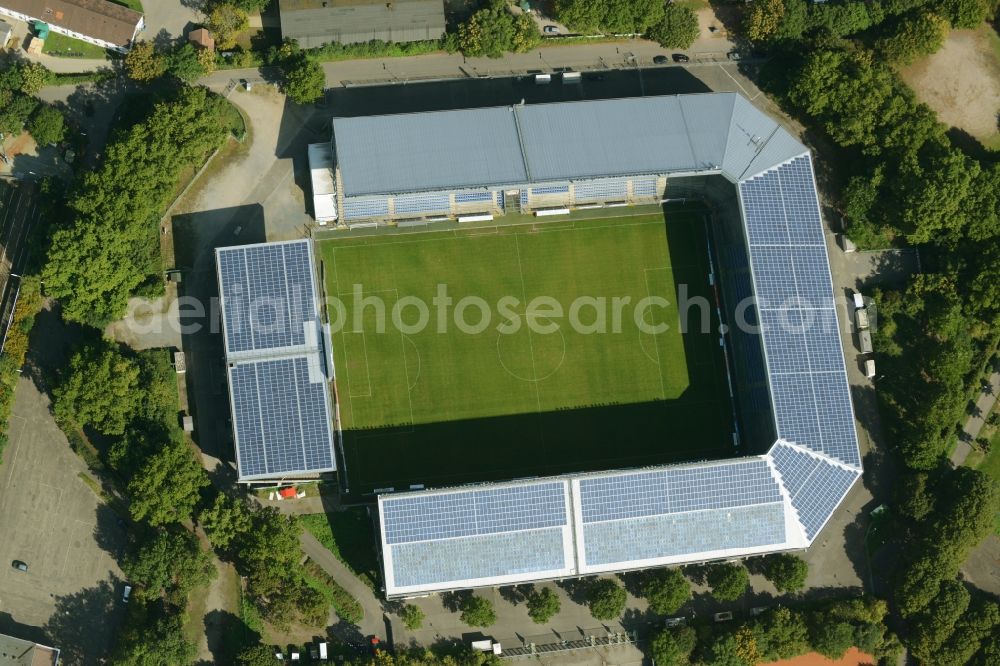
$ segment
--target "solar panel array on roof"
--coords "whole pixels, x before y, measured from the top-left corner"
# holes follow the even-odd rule
[[[219,248],[216,252],[226,346],[229,385],[239,477],[243,481],[331,471],[336,468],[325,352],[313,284],[313,258],[309,241],[300,241]]]
[[[797,450],[785,443],[779,442],[772,448],[771,457],[794,508],[809,540],[814,539],[860,474],[859,470],[847,469],[827,460]]]
[[[805,155],[739,184],[739,191],[744,213],[754,285],[760,319],[778,436],[853,466],[861,466],[848,382],[839,339],[833,289],[810,157]]]
[[[315,323],[318,319],[315,304],[312,275],[312,257],[306,241],[293,243],[263,244],[220,249],[217,254],[221,293],[225,317],[226,349],[229,354],[254,350],[266,350],[304,345],[306,341],[304,324]]]
[[[388,594],[409,588],[413,590],[448,588],[486,579],[512,582],[532,580],[549,575],[571,575],[574,570],[570,557],[571,534],[566,480],[554,480],[546,482],[528,482],[454,491],[430,492],[379,497],[379,507]]]

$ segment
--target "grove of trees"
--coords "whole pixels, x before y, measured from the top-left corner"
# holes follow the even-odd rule
[[[458,29],[458,46],[465,55],[472,57],[482,57],[498,58],[507,52],[523,52],[535,47],[539,42],[541,37],[538,27],[530,16],[524,13],[516,15],[511,13],[505,0],[489,0],[485,5],[470,16]]]

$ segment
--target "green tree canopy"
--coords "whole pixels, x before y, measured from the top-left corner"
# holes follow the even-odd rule
[[[186,594],[195,587],[206,585],[215,576],[215,570],[208,552],[202,550],[196,536],[184,530],[156,530],[152,538],[142,541],[135,550],[127,554],[122,567],[130,582],[136,586],[135,595],[142,600],[155,600],[167,595],[182,604]]]
[[[152,42],[140,41],[133,46],[125,57],[124,63],[127,76],[135,81],[146,82],[159,78],[166,72],[168,61],[162,54],[157,52]]]
[[[666,629],[656,634],[651,641],[649,647],[650,653],[656,664],[668,664],[672,666],[685,666],[690,663],[691,656],[697,643],[697,637],[694,629],[687,627],[678,627],[680,628]]]
[[[474,595],[470,595],[463,600],[460,607],[461,612],[460,617],[462,622],[472,627],[488,627],[493,625],[496,621],[496,615],[492,602],[482,597]]]
[[[300,52],[287,60],[285,66],[285,77],[283,89],[290,100],[298,104],[307,104],[315,102],[323,96],[326,82],[325,75],[320,64],[308,58],[305,53]]]
[[[948,30],[948,23],[938,15],[930,11],[917,11],[902,17],[896,27],[895,32],[877,41],[875,47],[888,61],[901,65],[911,65],[917,58],[935,53],[943,44]]]
[[[146,118],[113,138],[106,146],[99,170],[86,173],[70,199],[71,218],[53,232],[43,277],[47,294],[60,300],[64,319],[100,327],[125,313],[129,295],[148,278],[163,284],[158,221],[176,187],[181,171],[200,162],[225,139],[227,128],[223,121],[228,102],[202,88],[183,88],[157,105]]]
[[[28,122],[27,129],[39,146],[54,144],[62,140],[65,134],[64,116],[61,111],[50,105],[40,105]]]
[[[275,666],[276,662],[274,649],[272,647],[258,644],[244,649],[238,654],[236,662],[238,666]]]
[[[647,37],[657,42],[665,48],[686,49],[691,47],[700,34],[700,30],[697,17],[690,7],[673,3],[669,3],[664,6],[662,17],[658,20],[649,24],[645,32]]]
[[[773,583],[778,591],[784,593],[797,591],[803,588],[808,574],[808,565],[801,557],[788,553],[780,553],[764,557],[764,576]]]
[[[110,662],[115,666],[160,666],[191,663],[197,655],[197,647],[186,639],[182,620],[178,613],[172,613],[155,619],[150,626],[131,626],[126,628],[118,642],[118,647]]]
[[[589,583],[587,591],[587,602],[593,617],[599,620],[610,620],[620,617],[625,607],[627,599],[627,594],[625,590],[616,580],[609,578],[600,578]]]
[[[941,0],[941,10],[947,17],[954,28],[975,28],[981,25],[989,16],[991,9],[996,9],[995,4],[985,0]]]
[[[847,622],[839,621],[829,621],[824,619],[814,622],[810,629],[812,647],[819,653],[831,659],[840,659],[850,647],[854,646],[855,636],[854,626]]]
[[[490,0],[485,6],[478,10],[465,22],[460,25],[458,31],[458,46],[465,56],[499,58],[506,52],[523,52],[529,50],[538,44],[540,40],[539,30],[531,17],[525,14],[513,15],[509,10],[505,0]]]
[[[226,50],[233,48],[236,44],[236,37],[242,32],[248,28],[248,21],[246,12],[239,6],[226,2],[218,2],[213,5],[208,14],[206,22],[206,26],[214,37],[217,48]]]
[[[253,517],[250,509],[244,500],[232,498],[220,492],[215,497],[213,504],[202,511],[197,518],[214,546],[225,551],[233,541],[250,533],[252,527]]]
[[[166,57],[166,70],[177,79],[191,84],[206,73],[199,56],[198,49],[191,43],[186,41],[172,50]]]
[[[643,580],[643,594],[653,612],[662,615],[669,615],[674,613],[691,598],[691,588],[689,582],[680,569],[662,569],[651,573]]]
[[[786,10],[784,0],[762,0],[752,4],[746,18],[745,32],[751,41],[758,42],[766,41],[776,35],[781,27]]]
[[[561,608],[561,602],[558,596],[551,588],[543,587],[543,588],[532,590],[528,595],[526,604],[529,616],[535,624],[544,624],[560,612]]]
[[[71,357],[68,371],[53,391],[54,399],[54,411],[57,418],[84,426],[90,426],[104,434],[119,435],[123,433],[129,420],[143,402],[143,391],[140,385],[140,369],[137,362],[125,356],[115,346],[105,343],[85,347]]]
[[[192,448],[181,438],[173,438],[164,443],[160,449],[151,455],[128,485],[128,492],[131,499],[130,508],[133,519],[146,521],[153,525],[163,525],[184,520],[191,516],[199,500],[200,489],[209,484],[206,473]]]
[[[745,592],[749,584],[749,574],[745,566],[741,563],[717,563],[709,566],[706,576],[707,581],[712,590],[712,596],[721,601],[733,601],[740,598]]]
[[[403,621],[405,627],[411,631],[417,630],[422,627],[425,616],[424,612],[417,606],[413,604],[406,604],[400,612],[400,617]]]
[[[806,620],[801,614],[784,607],[779,606],[761,616],[752,623],[751,628],[755,635],[757,648],[762,658],[769,661],[775,661],[794,657],[809,651],[809,635]]]
[[[955,580],[949,580],[942,583],[938,594],[923,612],[913,617],[910,621],[911,636],[908,644],[914,656],[926,663],[932,663],[945,642],[953,633],[956,625],[969,607],[971,596],[962,583]]]

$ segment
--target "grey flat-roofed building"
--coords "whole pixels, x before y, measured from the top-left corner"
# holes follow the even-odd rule
[[[7,635],[0,634],[0,666],[58,666],[60,653],[59,649],[41,645],[31,641]]]
[[[440,39],[446,30],[443,0],[313,0],[279,0],[279,7],[282,36],[287,39],[294,39],[303,48],[317,47],[329,43],[351,44],[378,40],[389,42],[408,42]]]

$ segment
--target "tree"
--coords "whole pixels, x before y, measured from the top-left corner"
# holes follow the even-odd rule
[[[467,21],[459,26],[458,37],[459,48],[466,55],[472,57],[485,56],[498,59],[506,52],[524,52],[536,46],[541,39],[537,26],[529,16],[522,14],[516,17],[509,12],[505,0],[491,0],[488,4],[474,13]]]
[[[276,662],[273,647],[258,644],[244,649],[237,655],[237,666],[274,666]]]
[[[643,585],[643,595],[647,600],[651,610],[655,613],[663,615],[673,614],[685,603],[690,599],[691,595],[690,583],[679,569],[665,569],[651,573],[645,578]]]
[[[143,400],[143,391],[139,382],[140,366],[108,343],[97,346],[86,346],[72,356],[67,374],[54,390],[54,412],[57,418],[84,426],[91,426],[103,434],[118,435],[123,434],[130,418],[137,411]]]
[[[198,520],[215,547],[225,550],[236,539],[250,532],[252,525],[252,514],[246,502],[241,499],[234,499],[221,493],[215,496],[214,502],[210,507],[206,507],[199,515]]]
[[[42,274],[47,294],[60,300],[64,319],[101,327],[124,314],[130,294],[148,279],[162,285],[162,265],[158,222],[183,169],[198,165],[211,151],[220,146],[228,132],[223,119],[228,102],[200,87],[182,87],[156,106],[143,120],[118,135],[106,146],[100,168],[85,173],[69,202],[70,219],[53,231],[46,261]]]
[[[651,25],[646,32],[646,36],[666,48],[688,49],[701,33],[696,16],[690,7],[672,3],[665,5],[662,19]]]
[[[764,557],[764,576],[773,583],[778,591],[784,593],[797,591],[803,588],[808,574],[808,565],[804,560],[794,554],[782,553]]]
[[[424,613],[418,606],[411,604],[406,604],[400,613],[400,616],[406,628],[411,631],[417,630],[421,628],[425,617]]]
[[[18,64],[20,80],[20,91],[27,95],[36,95],[48,82],[51,76],[50,71],[42,65],[34,62],[23,62]]]
[[[128,627],[119,638],[118,648],[112,658],[113,666],[162,666],[166,664],[187,664],[192,662],[197,654],[197,647],[186,639],[180,614],[173,613],[156,619],[151,626],[138,626]]]
[[[599,620],[611,620],[619,617],[624,610],[627,598],[626,591],[612,578],[603,578],[591,582],[588,587],[587,594],[587,602],[593,617]]]
[[[908,65],[913,63],[917,58],[934,53],[942,46],[946,37],[948,28],[947,22],[935,13],[928,11],[920,11],[904,16],[900,20],[895,33],[877,41],[875,47],[887,60],[899,65]]]
[[[828,621],[824,619],[814,622],[811,628],[811,643],[813,648],[822,655],[834,660],[840,659],[854,643],[854,628],[850,623],[841,621]]]
[[[287,60],[285,67],[284,91],[290,100],[298,104],[308,104],[314,102],[323,96],[326,82],[324,72],[318,63],[309,59],[304,53],[300,52]]]
[[[166,442],[161,449],[152,455],[127,486],[131,500],[130,509],[133,519],[147,521],[152,525],[161,525],[181,521],[191,516],[199,500],[199,490],[210,483],[206,473],[191,447],[181,438],[175,438]]]
[[[152,42],[142,41],[135,44],[130,50],[124,60],[125,70],[128,77],[139,82],[147,82],[158,78],[164,74],[168,66],[167,58],[157,52]]]
[[[901,515],[913,521],[921,521],[934,511],[935,494],[928,486],[929,479],[928,474],[920,472],[903,476],[897,485],[896,498],[896,508]]]
[[[969,607],[971,596],[963,584],[956,580],[948,580],[941,584],[939,593],[924,611],[911,620],[911,637],[908,645],[916,657],[925,663],[931,663],[943,644],[953,633],[957,623]]]
[[[225,50],[233,48],[236,44],[236,37],[248,28],[248,19],[244,10],[237,6],[226,2],[218,2],[213,5],[207,17],[206,26],[213,35],[217,48]]]
[[[692,627],[679,627],[664,630],[654,636],[649,646],[651,656],[657,664],[676,666],[685,666],[690,663],[690,657],[697,643],[697,635]]]
[[[755,635],[756,645],[763,660],[774,661],[794,657],[809,651],[809,637],[807,623],[802,615],[785,607],[778,607],[756,619],[751,627]]]
[[[753,4],[747,17],[745,29],[747,36],[751,41],[760,42],[768,40],[778,32],[786,11],[784,0],[762,0]]]
[[[230,0],[231,4],[248,14],[262,11],[272,0]]]
[[[38,101],[33,97],[4,89],[0,94],[0,132],[7,134],[16,134],[20,132],[31,115],[38,105]]]
[[[198,50],[191,42],[185,42],[173,50],[166,58],[166,68],[169,73],[184,82],[192,83],[205,74],[205,70],[200,61]]]
[[[529,617],[537,624],[544,624],[561,611],[561,602],[557,594],[551,588],[545,587],[544,588],[532,590],[529,594],[526,603],[528,610]]]
[[[720,563],[709,566],[706,576],[707,581],[712,589],[712,596],[721,601],[734,601],[743,595],[749,584],[749,573],[742,564],[728,563]]]
[[[196,587],[207,585],[216,573],[210,555],[201,549],[198,538],[189,532],[178,530],[158,530],[152,538],[141,542],[136,550],[128,553],[121,567],[135,588],[136,597],[150,602],[167,594],[181,604],[187,593]]]
[[[986,0],[942,0],[940,9],[946,15],[952,26],[958,29],[969,28],[976,28],[986,20],[990,13],[991,3]]]
[[[702,662],[714,666],[753,666],[741,655],[741,646],[734,634],[726,633],[714,637],[704,651]]]
[[[41,105],[29,120],[27,129],[39,146],[57,143],[62,140],[65,134],[64,117],[61,111],[50,105]]]
[[[470,595],[463,600],[460,606],[461,613],[460,618],[462,622],[472,627],[488,627],[494,624],[496,620],[496,615],[492,602],[485,598],[474,595]]]

